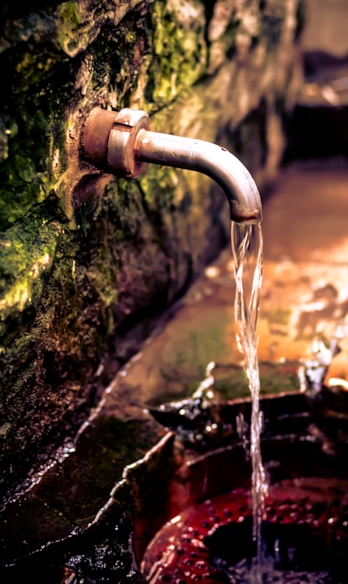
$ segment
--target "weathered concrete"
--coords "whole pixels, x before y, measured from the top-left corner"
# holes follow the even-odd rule
[[[153,317],[178,296],[226,241],[228,216],[223,196],[206,178],[187,172],[152,167],[140,181],[117,180],[79,161],[79,140],[82,123],[93,106],[117,109],[127,105],[148,110],[157,129],[219,142],[239,154],[261,185],[274,177],[284,145],[279,114],[292,103],[300,79],[297,48],[295,42],[303,21],[302,0],[220,0],[214,3],[195,0],[173,1],[70,0],[62,3],[39,0],[30,4],[4,2],[1,8],[0,63],[3,80],[0,99],[0,155],[1,159],[0,238],[0,340],[1,378],[0,411],[1,490],[28,471],[34,454],[46,444],[57,443],[83,417],[112,373],[133,353],[150,330]]]

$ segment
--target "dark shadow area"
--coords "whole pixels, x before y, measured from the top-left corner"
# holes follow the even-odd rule
[[[295,108],[291,115],[285,116],[284,123],[287,140],[287,145],[282,163],[286,164],[298,159],[324,158],[340,156],[346,157],[348,163],[348,56],[338,57],[322,51],[314,51],[303,54],[303,63],[305,83]]]
[[[284,165],[299,159],[324,158],[338,156],[345,156],[348,164],[348,106],[344,106],[335,108],[329,106],[311,107],[298,104],[295,108],[291,118],[286,119],[285,124],[288,144],[283,159]]]

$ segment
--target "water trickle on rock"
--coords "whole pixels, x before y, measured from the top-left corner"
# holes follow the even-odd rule
[[[260,382],[257,349],[258,345],[257,330],[257,321],[259,306],[259,293],[262,282],[262,272],[263,242],[261,225],[245,226],[231,222],[231,242],[236,284],[235,307],[235,318],[238,329],[237,338],[238,346],[244,357],[244,365],[249,384],[252,403],[250,446],[250,451],[252,466],[252,501],[253,523],[253,537],[256,542],[257,550],[256,559],[257,565],[261,567],[261,526],[265,508],[265,496],[267,495],[268,487],[262,460],[260,444],[260,436],[262,428],[262,413],[259,406]],[[256,583],[261,582],[262,575],[259,568]]]

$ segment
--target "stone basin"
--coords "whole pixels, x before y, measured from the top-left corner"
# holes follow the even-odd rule
[[[14,562],[2,574],[2,582],[27,582],[32,581],[57,583],[146,582],[139,571],[140,565],[146,574],[146,563],[142,564],[145,550],[158,531],[169,521],[207,500],[239,488],[250,488],[251,469],[246,450],[248,435],[238,436],[237,419],[243,414],[245,424],[250,423],[250,399],[237,399],[231,401],[212,404],[211,408],[214,419],[219,419],[224,429],[219,439],[195,446],[186,442],[180,430],[169,432],[138,461],[126,467],[122,480],[117,483],[105,505],[87,527],[74,531],[67,537],[44,546],[36,552]],[[309,398],[304,392],[296,391],[263,397],[260,404],[264,413],[264,429],[262,441],[262,452],[271,486],[287,479],[334,480],[348,487],[348,394],[339,388],[325,389],[315,397]]]
[[[206,582],[225,582],[224,578],[214,571],[214,564],[208,548],[212,540],[214,553],[233,554],[232,550],[240,545],[239,538],[233,540],[233,505],[242,498],[249,510],[237,511],[234,526],[246,519],[251,519],[250,500],[251,466],[246,444],[238,435],[236,421],[242,412],[245,421],[250,421],[250,401],[236,400],[218,407],[220,418],[225,426],[230,428],[229,437],[220,444],[197,449],[183,446],[181,439],[169,433],[143,462],[145,472],[142,476],[138,466],[135,492],[137,498],[133,542],[134,552],[143,573],[151,583],[199,580]],[[328,574],[322,581],[343,584],[345,571],[342,561],[348,549],[348,437],[347,397],[339,392],[333,393],[325,389],[314,400],[299,392],[263,397],[261,405],[265,419],[262,443],[262,453],[270,489],[268,504],[268,529],[285,529],[299,527],[305,538],[304,546],[315,558],[317,546],[328,565],[319,563],[320,572],[314,572],[312,565],[313,582],[320,581],[317,574]],[[230,530],[228,546],[218,533],[228,526]],[[148,465],[151,457],[158,458],[161,452],[165,453],[165,460],[159,458],[157,465]],[[324,569],[324,565],[333,571],[333,580]],[[309,538],[313,530],[315,537],[312,545]],[[276,512],[279,505],[289,511]],[[198,568],[188,568],[194,561]],[[315,511],[319,517],[313,520]]]
[[[165,461],[161,461],[161,466],[171,469],[169,475],[160,473],[155,468],[145,475],[145,483],[141,480],[139,494],[139,507],[136,515],[133,542],[135,554],[140,562],[145,549],[160,526],[192,506],[232,489],[250,483],[251,473],[251,466],[242,441],[238,436],[235,421],[242,411],[246,420],[250,419],[250,401],[246,399],[231,402],[223,405],[220,414],[225,423],[233,427],[227,443],[207,447],[202,451],[184,447],[176,438],[175,433],[169,433],[149,452],[148,457],[157,456],[159,452],[165,452]],[[268,455],[273,460],[284,445],[284,457],[291,443],[296,450],[295,444],[313,444],[308,432],[308,428],[312,421],[310,408],[307,400],[303,394],[298,392],[277,396],[267,396],[260,401],[265,418],[265,429],[262,442],[262,453],[267,443]],[[147,490],[148,481],[156,486],[156,492]]]

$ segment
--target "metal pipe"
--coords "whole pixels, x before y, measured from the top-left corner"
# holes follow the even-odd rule
[[[260,196],[256,185],[250,173],[238,159],[224,148],[209,142],[149,131],[141,130],[135,142],[135,156],[138,161],[149,162],[172,167],[198,171],[215,180],[224,191],[230,206],[231,219],[238,223],[251,224],[260,222],[262,218],[262,212]]]
[[[214,179],[223,189],[227,197],[230,207],[231,219],[237,223],[250,224],[259,223],[262,219],[262,211],[260,195],[251,174],[239,160],[224,148],[208,142],[165,134],[152,132],[150,119],[146,112],[126,108],[117,113],[95,108],[88,118],[82,135],[81,148],[83,158],[97,166],[118,175],[135,178],[143,172],[147,162],[178,168],[198,171]]]

